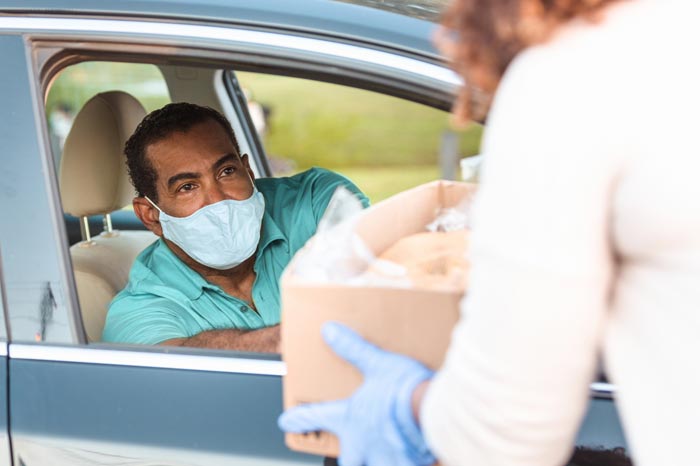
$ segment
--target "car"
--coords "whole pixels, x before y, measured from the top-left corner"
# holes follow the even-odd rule
[[[211,465],[321,464],[325,459],[288,450],[275,421],[282,410],[282,378],[287,368],[278,355],[100,343],[106,303],[125,284],[129,266],[138,252],[152,240],[123,200],[131,195],[118,154],[127,122],[134,123],[146,110],[170,101],[188,101],[217,108],[231,120],[243,151],[249,154],[257,176],[274,176],[319,161],[311,156],[323,140],[321,151],[343,159],[351,177],[355,160],[370,161],[391,155],[392,181],[415,170],[417,178],[434,178],[462,156],[476,154],[478,147],[462,151],[444,149],[453,138],[445,122],[460,81],[430,43],[440,2],[414,2],[385,11],[370,6],[326,0],[131,0],[127,2],[91,2],[83,0],[0,0],[0,103],[1,166],[0,191],[0,310],[4,318],[0,324],[0,466],[123,464]],[[576,444],[611,448],[627,447],[614,404],[614,387],[603,380],[591,386],[591,405]],[[378,128],[365,122],[376,110],[358,114],[344,103],[375,102],[373,109],[397,106],[380,128],[387,146],[356,146]],[[428,138],[435,147],[433,166],[417,165],[409,150]],[[309,103],[325,112],[321,117],[305,117],[287,112]],[[128,109],[110,119],[109,112],[123,104]],[[110,111],[88,109],[106,101]],[[88,141],[105,152],[84,149]],[[311,130],[302,142],[298,138],[306,126]],[[282,139],[271,133],[287,128]],[[262,128],[267,117],[272,128]],[[334,117],[341,123],[327,126]]]

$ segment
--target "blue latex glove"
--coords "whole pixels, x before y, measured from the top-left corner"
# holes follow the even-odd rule
[[[322,335],[329,346],[339,355],[354,365],[363,373],[364,383],[349,399],[294,407],[281,415],[278,422],[281,429],[287,432],[302,433],[323,430],[331,432],[340,438],[340,453],[339,462],[340,466],[407,465],[432,465],[436,460],[428,448],[413,415],[411,403],[412,394],[418,384],[432,377],[433,372],[420,363],[408,357],[382,350],[367,342],[355,332],[338,323],[327,323],[322,329]]]

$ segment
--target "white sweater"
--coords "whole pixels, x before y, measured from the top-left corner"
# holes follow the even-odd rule
[[[494,466],[559,466],[566,461],[587,404],[588,388],[600,357],[612,382],[619,388],[617,401],[636,466],[680,466],[700,464],[700,291],[700,0],[638,0],[613,5],[598,25],[580,22],[567,25],[547,44],[524,51],[511,65],[498,91],[489,119],[483,147],[486,161],[475,212],[471,286],[445,364],[430,387],[421,410],[423,428],[430,445],[445,465]]]

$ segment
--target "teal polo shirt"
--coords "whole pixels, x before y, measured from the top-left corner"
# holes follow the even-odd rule
[[[190,337],[208,330],[233,328],[251,330],[278,324],[280,320],[280,304],[279,281],[281,274],[293,256],[314,233],[335,189],[342,185],[354,192],[366,207],[369,201],[354,184],[342,176],[324,169],[315,168],[291,177],[258,179],[254,182],[265,199],[265,209],[254,268],[256,275],[252,293],[257,312],[244,301],[229,295],[216,285],[210,283],[180,260],[161,238],[145,249],[136,259],[131,269],[127,286],[111,301],[102,337],[103,341],[138,344],[157,344],[170,339]]]

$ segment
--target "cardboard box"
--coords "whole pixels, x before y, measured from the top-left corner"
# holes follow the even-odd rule
[[[357,369],[333,353],[322,340],[320,329],[323,323],[332,320],[341,322],[356,330],[369,341],[385,349],[406,354],[435,369],[440,367],[450,341],[451,331],[458,319],[463,290],[438,291],[374,286],[354,286],[338,284],[315,284],[294,275],[295,265],[308,250],[309,244],[297,253],[281,280],[282,308],[282,354],[287,366],[283,392],[285,409],[301,404],[339,399],[350,396],[362,382],[362,376]],[[423,231],[441,208],[454,207],[473,196],[477,185],[447,181],[435,181],[398,194],[363,211],[355,226],[355,230],[375,255],[379,255],[401,238]],[[338,439],[328,432],[307,434],[287,434],[286,443],[291,449],[326,456],[337,456],[339,451]]]

